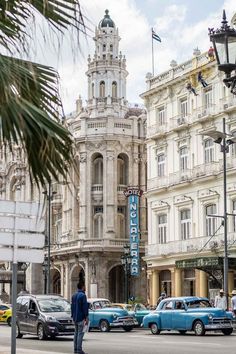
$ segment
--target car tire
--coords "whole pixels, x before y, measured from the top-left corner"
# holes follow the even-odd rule
[[[233,331],[233,328],[228,328],[226,329],[222,329],[222,333],[225,335],[231,335]]]
[[[155,335],[160,334],[160,329],[158,327],[157,323],[151,323],[150,326],[151,333]]]
[[[185,330],[179,330],[179,332],[181,335],[185,335],[187,331]]]
[[[123,327],[124,331],[129,332],[133,329],[133,326],[125,326]]]
[[[18,324],[16,324],[16,338],[22,338],[23,336],[24,335],[20,332],[20,328]]]
[[[108,321],[106,320],[101,320],[99,324],[99,328],[101,332],[108,332],[110,331],[110,327]]]
[[[39,340],[45,340],[47,337],[45,333],[45,332],[44,328],[42,324],[39,324],[37,330],[37,335]]]
[[[201,322],[203,321],[198,320],[194,323],[193,328],[194,331],[196,336],[201,336],[205,335],[205,328],[203,323]]]
[[[10,316],[7,320],[8,327],[9,325],[11,328],[11,322],[12,318]]]

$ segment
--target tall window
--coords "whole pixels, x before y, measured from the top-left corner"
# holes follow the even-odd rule
[[[182,118],[187,117],[188,113],[188,104],[187,99],[184,99],[180,101],[180,110],[181,116]]]
[[[102,81],[100,83],[100,97],[105,97],[105,83],[106,82]]]
[[[102,213],[98,213],[94,215],[94,233],[93,237],[96,238],[103,238],[103,215]]]
[[[92,83],[92,90],[91,94],[92,92],[92,97],[94,97],[95,92],[94,88],[94,86],[95,88],[94,83]]]
[[[114,51],[113,50],[113,45],[111,43],[110,48],[110,52]]]
[[[182,210],[180,214],[181,232],[181,238],[182,240],[186,240],[190,238],[191,236],[191,213],[189,209],[185,209],[187,210]]]
[[[205,108],[208,108],[212,106],[213,99],[213,95],[212,88],[210,88],[206,90],[205,93],[204,100],[204,104]]]
[[[161,125],[165,125],[166,121],[165,120],[165,111],[164,107],[160,107],[162,108],[159,108],[157,112],[158,116],[158,124]]]
[[[204,149],[205,163],[210,163],[214,161],[214,144],[212,139],[207,139],[206,141],[205,139],[204,145]]]
[[[103,44],[103,52],[107,51],[106,50],[106,46],[107,45]]]
[[[165,174],[165,155],[163,154],[159,154],[157,157],[157,171],[158,177],[163,177]]]
[[[231,155],[234,157],[236,157],[236,144],[235,143],[231,145]],[[236,131],[234,131],[232,132],[231,133],[235,138],[236,136]]]
[[[233,211],[232,209],[233,214],[235,214],[235,217],[233,217],[233,231],[236,232],[236,201],[235,199],[232,203],[232,207]]]
[[[94,162],[93,163],[93,184],[103,184],[103,158],[99,156],[100,157],[95,158]]]
[[[163,244],[167,242],[167,215],[165,214],[161,214],[163,215],[158,215],[158,243]]]
[[[181,148],[180,149],[180,171],[184,171],[188,169],[188,149],[187,147],[183,147]]]
[[[117,218],[117,237],[120,238],[125,238],[129,235],[126,234],[126,225],[125,220],[126,222],[125,214],[126,216],[126,210],[125,206],[121,206],[117,208],[117,213],[118,211]]]
[[[112,82],[112,97],[115,98],[117,97],[117,83],[116,82]]]
[[[211,204],[206,207],[206,234],[207,236],[211,236],[216,232],[217,218],[212,216],[208,216],[208,215],[212,215],[216,214],[216,204]]]
[[[117,184],[120,185],[127,185],[128,183],[128,162],[126,156],[119,155],[117,161]]]

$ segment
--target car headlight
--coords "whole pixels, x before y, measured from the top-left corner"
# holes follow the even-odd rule
[[[45,320],[48,322],[55,322],[58,320],[53,316],[45,316]]]
[[[117,314],[113,314],[113,318],[116,319],[117,319],[118,315],[117,317]]]
[[[209,320],[212,320],[213,318],[212,314],[209,314],[208,316]]]

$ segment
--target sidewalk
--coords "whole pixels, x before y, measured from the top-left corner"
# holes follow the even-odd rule
[[[24,349],[16,348],[16,353],[19,354],[58,354],[58,352],[47,351],[43,351],[28,349],[22,348]],[[0,354],[10,354],[11,352],[11,348],[9,347],[5,347],[1,346],[0,349]]]

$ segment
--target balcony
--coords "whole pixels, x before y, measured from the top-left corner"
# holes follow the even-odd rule
[[[145,252],[145,256],[148,257],[154,256],[161,257],[167,257],[182,254],[196,255],[200,250],[202,253],[207,252],[219,252],[223,251],[224,243],[224,234],[222,233],[217,235],[215,235],[209,242],[210,236],[199,237],[191,238],[187,240],[181,240],[171,241],[165,244],[150,244],[146,247]],[[235,237],[235,233],[228,233],[228,244],[229,250],[232,248],[236,248]]]
[[[161,125],[159,124],[155,124],[147,128],[147,138],[152,138],[154,139],[162,136],[166,134],[168,130],[168,125],[166,124]]]
[[[183,128],[184,128],[191,123],[191,117],[190,115],[186,116],[182,116],[180,115],[175,117],[174,117],[170,119],[170,129],[173,130],[179,130]]]
[[[231,97],[226,97],[223,99],[221,99],[221,110],[225,112],[229,112],[235,109],[236,109],[236,96],[229,96]]]
[[[214,104],[208,106],[207,107],[205,106],[199,108],[194,111],[194,121],[199,121],[201,122],[208,119],[211,119],[213,115],[214,115],[220,111],[218,106],[218,110],[217,107],[217,106]]]

